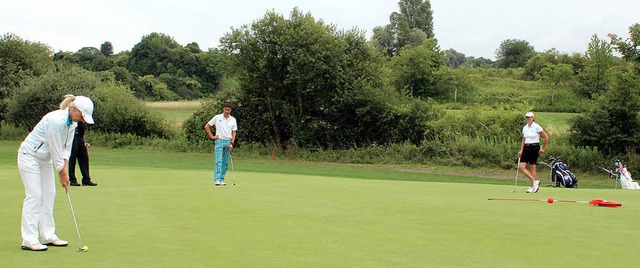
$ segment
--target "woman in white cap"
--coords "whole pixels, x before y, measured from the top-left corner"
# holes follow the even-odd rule
[[[60,105],[60,109],[46,114],[23,141],[18,151],[17,161],[20,173],[25,189],[25,198],[23,203],[21,224],[22,250],[45,251],[50,246],[67,246],[68,242],[61,239],[55,234],[55,223],[53,215],[56,190],[53,168],[57,171],[61,185],[68,191],[69,178],[67,165],[77,122],[95,123],[92,117],[94,106],[90,98],[80,96],[66,95]]]
[[[539,154],[544,153],[546,150],[549,140],[548,136],[539,124],[535,123],[534,114],[533,112],[527,112],[525,115],[527,122],[522,131],[523,137],[521,145],[521,150],[517,153],[520,160],[518,169],[530,179],[530,186],[526,192],[529,193],[538,193],[540,181],[535,178],[537,178],[536,169],[536,165]],[[545,140],[542,147],[540,145],[540,136]],[[530,166],[528,171],[526,167],[527,163]]]

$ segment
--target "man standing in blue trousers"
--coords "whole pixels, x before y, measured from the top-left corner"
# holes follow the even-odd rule
[[[213,140],[215,140],[214,157],[215,161],[214,176],[215,186],[226,186],[225,177],[228,167],[229,158],[236,138],[237,126],[237,120],[232,116],[230,114],[232,110],[231,104],[225,103],[223,106],[223,113],[215,115],[204,127],[209,137]],[[215,126],[215,137],[211,130],[211,126]]]

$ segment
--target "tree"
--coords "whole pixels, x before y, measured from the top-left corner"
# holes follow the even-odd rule
[[[6,103],[7,99],[13,95],[18,89],[23,84],[31,77],[36,76],[40,76],[54,69],[54,64],[51,58],[52,51],[48,46],[40,43],[36,43],[25,40],[14,34],[8,33],[0,36],[0,121],[5,119]]]
[[[100,46],[100,50],[101,54],[108,58],[112,56],[114,54],[113,50],[113,46],[111,42],[107,41]]]
[[[198,54],[203,52],[200,48],[197,42],[194,42],[187,44],[185,47],[188,51],[194,54]]]
[[[439,70],[444,64],[445,60],[444,53],[440,52],[435,39],[426,39],[422,45],[414,48],[405,48],[395,57],[391,59],[390,65],[392,69],[392,79],[393,83],[397,89],[404,91],[412,97],[421,97],[425,98],[432,97],[437,97],[441,94],[438,85],[442,79],[439,74]]]
[[[534,80],[538,77],[539,79],[539,72],[545,67],[551,64],[556,64],[560,63],[559,60],[561,53],[554,48],[535,55],[528,60],[524,67],[524,71],[523,75],[525,79]]]
[[[640,24],[636,23],[629,27],[629,33],[630,37],[625,40],[621,38],[614,34],[609,34],[610,39],[614,49],[623,55],[623,59],[629,62],[635,63],[636,71],[638,73],[640,73]]]
[[[445,62],[448,67],[453,69],[457,68],[461,66],[465,63],[466,59],[466,58],[465,54],[459,52],[454,49],[449,49],[444,51],[445,58]]]
[[[574,72],[571,65],[567,64],[548,64],[540,70],[538,75],[539,79],[551,85],[551,103],[554,104],[555,102],[555,96],[556,90],[560,87],[565,85],[571,81]]]
[[[535,51],[533,47],[528,42],[524,40],[514,39],[507,39],[502,42],[500,46],[496,51],[496,60],[497,58],[496,66],[499,68],[519,68],[524,67],[529,59],[535,55]]]
[[[76,64],[87,70],[92,71],[100,72],[109,70],[113,68],[114,64],[110,58],[105,57],[101,51],[96,48],[92,47],[83,47],[75,53],[64,52],[62,51],[56,53],[53,58],[57,62],[64,62],[69,63]]]
[[[240,90],[235,95],[234,113],[242,124],[252,126],[239,134],[239,140],[274,144],[284,149],[291,145],[312,148],[344,148],[374,144],[385,144],[399,139],[422,140],[427,125],[416,121],[426,117],[431,110],[411,101],[392,106],[387,103],[399,94],[383,88],[382,72],[383,58],[368,43],[362,31],[355,29],[347,31],[337,31],[333,25],[326,25],[321,21],[316,21],[310,13],[303,13],[295,8],[287,19],[274,12],[268,12],[264,17],[238,29],[234,29],[222,38],[221,42],[226,51],[235,57],[235,63],[239,69]],[[412,128],[400,128],[400,122]],[[394,134],[383,134],[391,128]]]
[[[630,149],[638,150],[637,144],[640,142],[640,101],[639,97],[640,87],[640,77],[636,74],[617,72],[612,80],[611,88],[607,90],[605,94],[597,95],[595,105],[587,112],[574,118],[570,123],[570,136],[569,140],[576,146],[591,146],[599,148],[601,151],[616,155],[624,154]]]
[[[611,45],[606,40],[600,39],[595,35],[593,35],[587,49],[585,56],[584,70],[580,72],[578,77],[580,84],[578,91],[583,95],[591,99],[593,98],[595,94],[604,92],[610,83],[611,69],[614,65],[615,58],[613,55],[613,50]]]
[[[481,57],[480,58],[476,58],[471,56],[472,57],[467,57],[465,60],[465,64],[463,65],[474,68],[477,67],[482,67],[486,68],[491,67],[494,63],[492,60]]]
[[[394,12],[389,16],[390,23],[382,27],[378,26],[373,29],[372,43],[381,51],[382,51],[388,56],[395,56],[404,46],[419,46],[426,39],[434,38],[433,27],[433,12],[431,8],[430,0],[401,0],[397,3],[400,9],[400,13]]]
[[[173,64],[167,59],[170,59],[171,50],[182,46],[177,43],[171,36],[155,32],[143,37],[141,41],[133,47],[130,56],[128,69],[140,76],[151,75],[158,76],[163,73],[170,73],[169,70]]]
[[[46,45],[41,43],[36,43],[25,40],[14,34],[8,33],[0,37],[0,88],[7,87],[13,88],[20,85],[25,78],[31,76],[39,76],[53,69],[54,65],[51,58],[52,52],[50,48]]]

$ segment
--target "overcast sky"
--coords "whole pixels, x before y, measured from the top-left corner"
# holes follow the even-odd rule
[[[295,6],[306,12],[310,12],[317,19],[335,25],[340,29],[360,28],[370,38],[374,27],[389,24],[389,14],[398,10],[397,0],[274,0],[267,1],[251,0],[216,1],[212,0],[0,0],[0,34],[13,33],[24,39],[49,45],[55,51],[75,51],[87,46],[99,48],[104,41],[111,41],[116,53],[130,49],[146,35],[156,31],[173,37],[182,46],[195,41],[204,50],[218,46],[220,38],[233,27],[237,28],[263,17],[267,10],[273,10],[287,17]],[[442,50],[452,48],[468,56],[495,59],[495,51],[503,40],[510,39],[525,39],[539,52],[552,48],[568,53],[585,51],[592,35],[596,34],[601,38],[607,38],[607,33],[615,33],[624,38],[628,38],[628,27],[635,23],[640,23],[640,0],[539,0],[533,1],[511,0],[431,0],[435,35]]]

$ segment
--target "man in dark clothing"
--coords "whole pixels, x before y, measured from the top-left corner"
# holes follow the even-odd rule
[[[84,136],[85,132],[85,124],[79,121],[76,129],[71,152],[69,160],[69,180],[71,186],[80,186],[75,175],[75,170],[76,160],[77,158],[82,176],[82,186],[97,186],[97,183],[91,181],[89,173],[89,159],[88,150],[89,144],[85,142]]]

